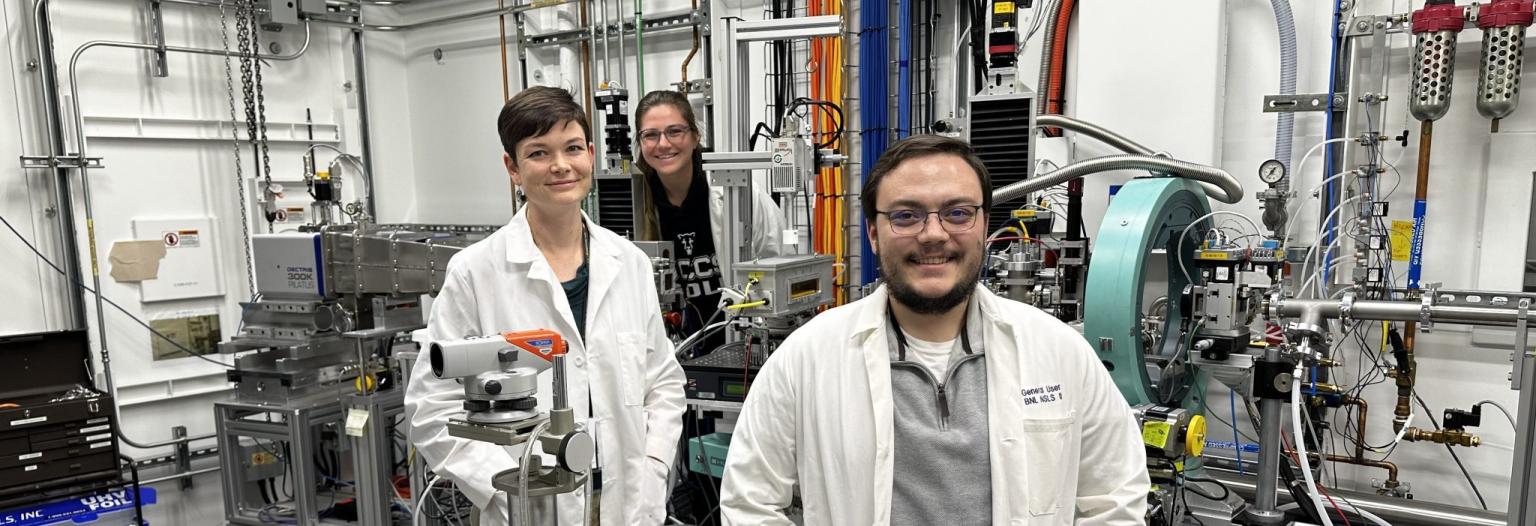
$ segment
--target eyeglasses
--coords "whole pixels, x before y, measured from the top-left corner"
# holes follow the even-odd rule
[[[639,134],[639,138],[644,145],[651,146],[656,145],[664,134],[669,143],[675,143],[682,139],[684,135],[692,131],[691,127],[683,125],[675,125],[667,127],[663,130],[651,129],[642,130]]]
[[[981,205],[957,205],[948,207],[935,211],[925,211],[905,209],[882,211],[877,211],[877,214],[885,215],[891,226],[892,232],[898,235],[913,235],[922,231],[926,226],[929,216],[936,214],[939,218],[941,227],[949,233],[962,233],[970,230],[975,226]]]

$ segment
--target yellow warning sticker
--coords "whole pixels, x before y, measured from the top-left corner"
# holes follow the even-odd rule
[[[1391,249],[1391,256],[1393,261],[1406,261],[1410,259],[1414,225],[1414,222],[1410,220],[1392,220],[1391,225],[1390,243]]]
[[[1015,2],[998,2],[994,4],[994,14],[1012,14],[1015,10]]]
[[[1203,251],[1197,254],[1197,259],[1204,260],[1230,260],[1229,253],[1216,251]]]
[[[1029,209],[1018,209],[1011,212],[1012,218],[1032,218],[1037,216],[1037,211]]]
[[[1146,445],[1158,448],[1166,448],[1167,443],[1171,430],[1171,425],[1165,422],[1158,422],[1157,421],[1144,423],[1142,439]]]

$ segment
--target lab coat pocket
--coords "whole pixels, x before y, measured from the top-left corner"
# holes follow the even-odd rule
[[[1031,517],[1056,514],[1062,501],[1061,493],[1064,489],[1065,482],[1076,479],[1063,471],[1073,464],[1065,457],[1070,448],[1071,429],[1075,421],[1075,415],[1058,418],[1025,418],[1021,424],[1019,440],[1022,451],[1022,464],[1025,470],[1025,488],[1027,509]]]
[[[637,332],[621,332],[617,334],[618,347],[616,356],[619,367],[622,398],[622,403],[626,406],[634,407],[643,405],[646,382],[646,357],[648,350],[645,345],[645,334]]]

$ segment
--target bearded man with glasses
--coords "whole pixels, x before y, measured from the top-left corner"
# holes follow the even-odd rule
[[[862,300],[822,313],[795,332],[782,344],[753,381],[730,446],[720,498],[725,524],[791,524],[784,513],[798,484],[806,524],[978,525],[1141,524],[1150,487],[1144,451],[1133,413],[1086,341],[1070,327],[1038,309],[994,295],[977,284],[985,255],[984,238],[991,186],[985,167],[964,141],[923,134],[894,143],[869,172],[861,196],[869,241],[878,258],[884,285]]]

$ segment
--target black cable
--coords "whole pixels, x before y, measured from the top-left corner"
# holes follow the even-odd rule
[[[233,365],[208,358],[188,348],[155,329],[139,318],[135,316],[118,304],[84,284],[78,276],[72,276],[45,256],[8,221],[4,216],[0,216],[0,222],[8,229],[37,257],[58,273],[64,276],[81,289],[96,295],[103,301],[110,305],[153,334],[174,346],[177,350],[190,356],[227,368],[233,368]]]
[[[753,132],[749,137],[749,151],[755,151],[757,140],[760,137],[767,139],[770,141],[775,138],[778,132],[776,129],[763,122],[758,122],[754,128]]]
[[[1483,510],[1488,510],[1488,507],[1478,487],[1453,448],[1450,444],[1442,444],[1450,454],[1453,459],[1470,486]],[[1440,431],[1440,426],[1433,416],[1433,412],[1422,398],[1414,391],[1413,396],[1418,403],[1426,412],[1426,417],[1430,422],[1436,431]]]
[[[815,132],[815,134],[826,135],[831,135],[831,138],[824,142],[816,142],[814,145],[817,150],[829,148],[838,141],[845,131],[845,121],[843,109],[838,105],[828,101],[813,99],[806,97],[796,97],[778,120],[782,122],[784,116],[801,107],[810,107],[821,108],[826,112],[829,108],[835,124],[835,130],[831,132]],[[785,130],[775,130],[775,135],[781,135]]]
[[[807,235],[807,239],[812,239],[815,226],[812,210],[813,206],[810,189],[811,181],[807,181],[800,186],[805,208]],[[814,156],[820,157],[819,150]],[[819,176],[819,167],[815,171]],[[815,165],[820,163],[812,163]]]

